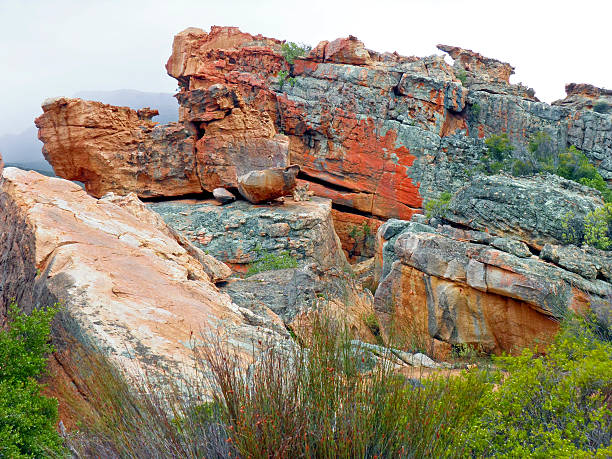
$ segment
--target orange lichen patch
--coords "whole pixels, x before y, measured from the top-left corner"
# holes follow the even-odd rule
[[[408,172],[416,157],[404,146],[396,144],[397,132],[390,130],[383,136],[378,135],[379,127],[372,119],[363,120],[338,109],[329,126],[323,125],[323,129],[334,131],[342,143],[306,144],[308,139],[292,136],[290,142],[290,162],[300,164],[308,175],[327,182],[356,192],[374,194],[371,212],[382,217],[410,217],[422,204],[422,199],[418,191],[418,187],[409,176]],[[326,190],[322,195],[338,199],[338,203],[350,206],[350,193],[332,193]]]

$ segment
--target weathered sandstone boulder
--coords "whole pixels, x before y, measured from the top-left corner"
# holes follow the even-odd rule
[[[381,331],[375,327],[378,323],[374,309],[374,299],[372,294],[342,269],[334,268],[320,269],[314,264],[308,264],[299,268],[266,271],[244,278],[233,278],[220,287],[222,291],[227,293],[238,306],[258,312],[260,316],[266,316],[269,310],[282,319],[287,326],[301,338],[311,330],[314,318],[318,315],[346,326],[354,337],[369,342],[376,342]]]
[[[0,277],[0,315],[14,297],[24,309],[61,302],[64,308],[60,325],[65,334],[85,345],[104,351],[129,376],[167,371],[175,377],[191,377],[193,355],[188,344],[199,333],[222,326],[238,351],[248,353],[252,339],[267,338],[285,340],[284,336],[274,329],[250,325],[238,306],[233,303],[228,295],[219,291],[212,281],[228,277],[228,269],[209,256],[201,253],[164,224],[159,216],[145,207],[134,195],[123,197],[110,195],[98,201],[73,182],[6,167],[2,176],[0,195]],[[70,350],[59,347],[58,358],[69,358]]]
[[[244,201],[238,201],[222,206],[203,201],[183,200],[149,203],[150,208],[159,214],[169,226],[182,233],[196,246],[231,266],[238,271],[246,271],[250,263],[266,258],[292,258],[300,265],[315,263],[320,269],[341,268],[346,265],[346,260],[333,226],[331,210],[331,200],[315,197],[308,201],[295,202],[288,197],[285,202],[266,206],[254,205]]]
[[[35,122],[39,130],[39,138],[44,144],[43,153],[54,169],[56,175],[69,180],[83,181],[87,192],[98,198],[108,192],[123,194],[135,191],[140,197],[173,196],[201,192],[202,188],[196,172],[193,150],[196,138],[193,132],[184,125],[175,123],[162,126],[150,120],[148,114],[144,117],[132,109],[77,99],[57,98],[43,102],[43,113]]]
[[[293,165],[283,168],[267,169],[252,171],[238,177],[238,189],[241,195],[250,202],[255,204],[273,201],[277,198],[291,194],[296,187],[296,178],[300,169],[298,165]]]

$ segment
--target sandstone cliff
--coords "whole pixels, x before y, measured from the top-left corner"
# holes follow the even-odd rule
[[[89,102],[63,99],[45,103],[43,115],[37,120],[46,155],[59,176],[85,182],[88,191],[98,197],[109,191],[125,193],[132,191],[142,197],[178,195],[236,186],[236,177],[246,171],[297,164],[303,169],[300,175],[317,195],[333,199],[336,222],[352,221],[358,229],[364,224],[375,230],[387,217],[408,219],[422,208],[423,201],[468,182],[484,151],[483,138],[505,132],[518,149],[525,149],[531,135],[546,131],[559,151],[572,144],[583,151],[606,179],[612,180],[612,116],[592,110],[596,101],[606,102],[609,91],[585,85],[567,85],[568,98],[551,105],[537,101],[531,89],[508,83],[513,66],[462,48],[442,45],[438,48],[455,59],[452,67],[440,55],[421,58],[373,52],[355,37],[320,43],[311,52],[288,63],[279,40],[244,33],[233,27],[213,27],[209,33],[192,27],[176,35],[166,69],[179,83],[180,123],[158,127],[132,111]],[[348,230],[340,234],[346,252],[356,252]]]
[[[369,50],[355,36],[322,42],[303,56],[288,56],[282,42],[229,27],[214,27],[208,32],[193,27],[176,35],[166,71],[179,82],[179,122],[165,126],[151,122],[152,110],[135,111],[77,99],[60,99],[44,102],[44,114],[36,120],[46,156],[61,177],[83,181],[89,194],[99,197],[110,191],[123,195],[132,192],[143,198],[181,196],[200,192],[202,199],[219,187],[238,189],[238,177],[251,171],[300,165],[298,182],[319,196],[309,203],[286,201],[283,207],[255,206],[239,201],[222,208],[206,203],[165,202],[150,204],[177,232],[238,270],[253,260],[256,246],[274,253],[290,252],[304,270],[311,261],[324,271],[344,265],[329,220],[330,214],[346,255],[355,262],[377,254],[376,274],[368,274],[374,288],[379,280],[375,306],[382,319],[405,328],[419,324],[418,331],[451,344],[479,344],[494,352],[513,349],[550,335],[565,309],[579,309],[610,294],[608,256],[577,247],[562,247],[564,218],[570,213],[578,220],[603,204],[599,193],[576,183],[550,176],[515,179],[507,176],[482,176],[478,169],[488,152],[485,139],[506,133],[517,155],[528,154],[530,138],[544,132],[554,154],[575,145],[606,180],[612,181],[612,115],[609,110],[611,91],[582,84],[568,84],[566,98],[551,105],[539,101],[531,88],[510,83],[513,66],[460,47],[438,45],[454,62],[448,65],[443,56],[409,57]],[[446,191],[457,191],[444,221],[422,219],[423,204]],[[263,292],[244,296],[244,281],[228,289],[241,301],[271,302],[284,312],[286,303]],[[292,272],[282,277],[286,282],[298,275]],[[260,279],[273,286],[275,276]]]

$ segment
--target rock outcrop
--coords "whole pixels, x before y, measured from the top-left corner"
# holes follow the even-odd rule
[[[320,269],[341,268],[347,263],[333,225],[330,200],[316,197],[308,201],[296,202],[289,198],[282,204],[267,206],[258,206],[240,200],[221,207],[210,202],[194,201],[168,201],[149,204],[150,208],[159,214],[169,226],[184,234],[194,245],[233,267],[237,271],[246,271],[250,264],[266,257],[286,257],[294,260],[299,266],[314,262]]]
[[[573,110],[592,109],[601,113],[612,114],[612,90],[596,87],[589,84],[570,83],[565,86],[566,98],[553,102],[552,105],[556,105],[573,109]]]
[[[413,335],[431,337],[452,344],[470,344],[491,352],[512,352],[539,342],[545,344],[558,328],[558,324],[568,311],[582,311],[592,308],[597,314],[609,310],[609,300],[612,290],[609,256],[599,250],[557,245],[563,240],[561,219],[569,212],[582,218],[591,210],[602,204],[600,196],[588,188],[555,176],[539,176],[520,179],[502,175],[491,177],[482,177],[460,190],[452,199],[444,219],[456,226],[443,225],[416,215],[412,221],[390,220],[380,227],[377,236],[376,280],[380,281],[375,297],[375,308],[380,313],[385,333],[410,339]]]
[[[183,194],[222,187],[237,188],[237,177],[251,171],[297,164],[301,167],[300,180],[309,182],[316,195],[332,199],[336,210],[366,218],[383,219],[394,218],[408,219],[422,209],[423,201],[470,182],[486,148],[483,140],[494,134],[507,133],[517,152],[526,151],[530,136],[542,131],[549,135],[554,148],[562,151],[572,144],[581,149],[606,179],[612,180],[612,116],[595,107],[595,101],[607,102],[609,90],[568,85],[568,100],[552,106],[538,101],[530,88],[508,83],[513,66],[462,48],[442,45],[438,48],[455,59],[452,67],[440,55],[420,58],[371,51],[353,36],[319,44],[306,55],[287,61],[280,40],[246,34],[233,27],[213,27],[209,33],[192,27],[176,35],[166,69],[179,83],[180,120],[178,126],[155,126],[130,111],[120,116],[135,119],[119,129],[111,122],[73,123],[91,103],[70,101],[45,105],[45,113],[38,121],[47,156],[60,176],[84,181],[91,194],[135,191],[140,197]],[[107,134],[108,142],[87,142],[87,135]],[[166,157],[169,135],[180,153]],[[352,243],[343,233],[341,237],[347,253]],[[585,96],[593,103],[585,104],[571,102]],[[95,106],[103,113],[111,108]]]
[[[202,188],[198,179],[193,152],[196,136],[183,124],[173,123],[162,126],[150,120],[150,113],[143,114],[131,109],[78,99],[57,98],[48,100],[43,103],[44,114],[34,121],[39,129],[39,139],[44,143],[43,154],[52,165],[56,174],[62,178],[84,182],[87,192],[96,197],[101,197],[109,191],[124,195],[135,191],[140,197],[173,196],[202,192]]]
[[[159,216],[142,205],[135,196],[120,197],[111,195],[97,201],[74,183],[12,168],[3,171],[0,195],[0,229],[3,237],[0,243],[0,259],[1,315],[13,297],[24,310],[61,301],[63,308],[61,326],[67,335],[88,346],[93,346],[105,352],[129,376],[140,376],[145,371],[152,375],[164,370],[175,376],[191,377],[193,355],[189,343],[200,333],[222,326],[239,353],[248,353],[252,339],[267,338],[285,340],[284,336],[274,329],[250,325],[244,315],[227,294],[220,292],[212,281],[226,278],[230,271],[208,255],[194,256],[198,251],[166,227]],[[59,348],[58,357],[69,355],[71,350]]]

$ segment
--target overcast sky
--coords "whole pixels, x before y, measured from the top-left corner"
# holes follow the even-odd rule
[[[82,90],[138,89],[143,91],[174,92],[177,85],[165,72],[164,65],[170,54],[173,35],[191,25],[208,30],[211,25],[239,26],[244,32],[311,44],[352,34],[361,39],[368,48],[380,51],[396,51],[401,54],[423,56],[437,53],[435,45],[439,43],[458,45],[510,63],[517,68],[512,82],[522,82],[535,89],[537,97],[548,102],[564,97],[564,85],[568,82],[587,82],[612,89],[611,29],[610,22],[612,8],[610,0],[512,0],[503,2],[492,0],[357,0],[345,1],[323,0],[198,0],[0,0],[0,134],[19,132],[32,125],[33,119],[41,113],[40,104],[45,98],[73,94]]]

